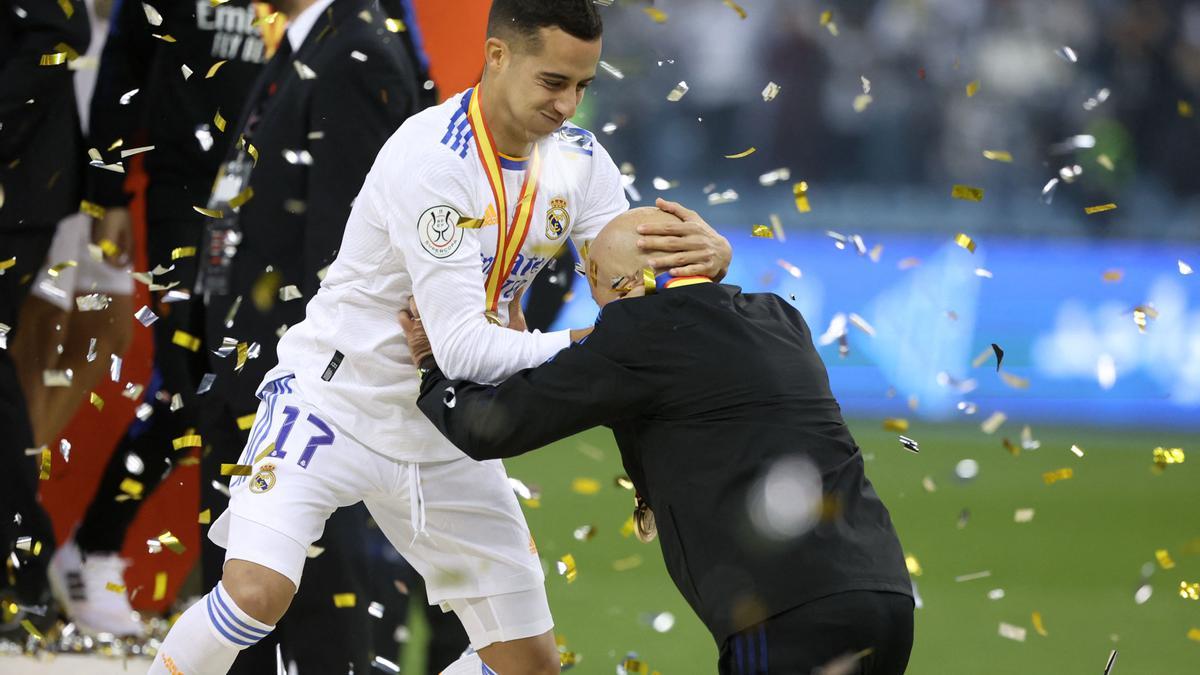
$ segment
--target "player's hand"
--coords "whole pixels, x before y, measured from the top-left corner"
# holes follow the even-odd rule
[[[429,341],[422,324],[418,309],[414,299],[410,299],[408,309],[402,309],[399,313],[399,320],[409,346],[411,360],[415,366],[420,366],[421,362],[433,355]]]
[[[639,225],[638,231],[642,236],[638,242],[639,249],[650,256],[647,263],[657,271],[668,270],[674,276],[707,276],[719,281],[725,274],[732,257],[732,250],[729,242],[706,223],[698,213],[679,204],[659,198],[656,202],[656,207],[679,218],[684,222]]]
[[[104,255],[105,261],[112,265],[123,266],[130,263],[133,243],[132,232],[132,221],[129,209],[120,207],[107,208],[102,218],[93,219],[91,240],[95,244],[109,249]],[[104,241],[111,242],[115,249],[105,245]]]
[[[526,288],[520,288],[508,305],[508,313],[509,319],[508,328],[519,332],[524,332],[528,330],[521,303]]]

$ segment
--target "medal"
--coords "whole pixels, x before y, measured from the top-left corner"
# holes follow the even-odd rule
[[[633,514],[635,525],[635,532],[638,539],[644,543],[648,543],[656,539],[657,531],[655,517],[652,509],[645,502],[639,494],[635,498],[635,509]]]

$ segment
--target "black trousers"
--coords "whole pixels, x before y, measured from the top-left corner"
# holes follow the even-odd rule
[[[0,480],[0,551],[5,559],[13,552],[19,537],[28,536],[42,544],[41,554],[35,557],[19,552],[23,564],[14,576],[19,597],[27,603],[39,602],[46,589],[45,568],[56,544],[51,523],[38,500],[38,456],[26,456],[26,450],[33,446],[33,434],[27,406],[10,352],[5,348],[0,350]],[[17,317],[37,272],[45,260],[55,231],[53,224],[34,227],[0,230],[0,262],[15,258],[14,265],[0,274],[0,322],[10,327],[6,340],[11,344],[17,329]],[[8,586],[8,575],[0,575],[0,589]]]
[[[854,591],[835,594],[809,602],[777,615],[758,625],[734,635],[720,647],[719,671],[722,675],[900,675],[905,672],[913,644],[913,599],[905,594],[873,591]]]

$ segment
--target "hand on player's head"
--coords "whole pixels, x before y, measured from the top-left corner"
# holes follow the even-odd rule
[[[636,230],[642,236],[638,243],[639,250],[648,255],[647,264],[658,272],[668,271],[674,276],[707,276],[717,280],[723,277],[732,257],[731,247],[726,239],[718,233],[696,212],[678,203],[659,198],[656,203],[658,209],[675,216],[675,220],[658,219],[641,223]]]

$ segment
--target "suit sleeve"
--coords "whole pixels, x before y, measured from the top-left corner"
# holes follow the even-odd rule
[[[519,372],[498,385],[485,385],[463,380],[448,379],[436,367],[422,379],[418,407],[454,445],[476,461],[516,456],[593,427],[633,417],[651,406],[657,395],[654,378],[625,353],[639,344],[638,333],[629,320],[606,308],[595,332],[583,342],[575,344],[538,367]]]
[[[321,139],[313,143],[313,165],[308,173],[304,239],[305,297],[316,293],[319,282],[317,272],[332,262],[340,245],[351,206],[379,150],[404,121],[415,112],[416,85],[411,70],[398,56],[376,49],[366,54],[366,61],[359,62],[347,51],[334,72],[322,72],[316,80],[317,88],[313,93],[309,129],[322,134]]]
[[[5,59],[0,69],[0,161],[9,162],[18,157],[41,120],[51,100],[71,90],[73,73],[66,64],[41,66],[41,56],[63,51],[61,44],[81,54],[85,52],[90,41],[90,28],[84,0],[65,0],[61,3],[48,0],[18,3],[13,0],[0,0],[0,10],[9,15],[2,23],[15,26],[11,43],[5,46]]]
[[[522,369],[538,365],[570,344],[570,332],[520,333],[491,323],[486,318],[485,276],[482,269],[480,237],[496,237],[495,227],[469,229],[457,227],[458,217],[479,218],[484,210],[476,201],[477,186],[471,185],[466,162],[477,160],[461,157],[440,144],[417,141],[405,148],[407,137],[394,138],[377,164],[378,174],[372,176],[372,196],[383,210],[392,243],[402,255],[432,348],[446,377],[489,383],[496,383]]]
[[[151,66],[160,42],[151,36],[141,3],[131,0],[117,0],[109,30],[101,55],[96,87],[90,105],[89,144],[100,151],[108,162],[118,161],[116,157],[107,157],[107,150],[118,139],[124,140],[124,147],[135,145],[134,138],[145,126],[144,111]],[[132,196],[124,190],[126,174],[91,168],[88,172],[88,192],[90,200],[104,207],[126,207]],[[140,91],[123,105],[120,98],[135,89]]]

